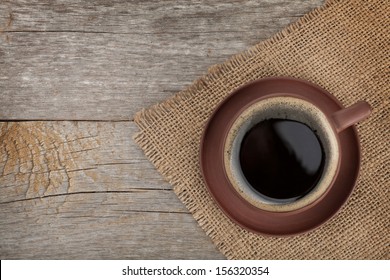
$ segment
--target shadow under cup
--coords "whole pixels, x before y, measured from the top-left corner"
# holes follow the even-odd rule
[[[338,138],[335,130],[323,112],[313,104],[300,98],[279,96],[264,99],[256,102],[244,110],[235,120],[230,128],[225,141],[224,150],[224,162],[226,175],[234,188],[242,197],[254,206],[261,209],[274,212],[285,212],[299,209],[316,202],[324,195],[332,184],[338,172],[340,157]],[[297,199],[293,197],[280,199],[274,199],[264,194],[249,183],[250,180],[244,174],[242,166],[240,162],[240,153],[242,148],[242,144],[249,131],[258,124],[266,120],[274,119],[295,121],[305,125],[310,128],[317,137],[320,143],[323,156],[323,162],[321,168],[319,177],[307,193]],[[289,185],[288,183],[282,188],[295,188],[293,180]],[[286,176],[282,171],[276,176]],[[284,160],[276,156],[272,160]]]

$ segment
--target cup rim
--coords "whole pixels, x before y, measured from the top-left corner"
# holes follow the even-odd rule
[[[351,195],[357,181],[360,167],[360,146],[356,129],[353,125],[336,135],[340,143],[340,170],[334,182],[327,192],[317,204],[286,212],[271,212],[260,209],[252,205],[244,199],[234,190],[225,174],[223,164],[223,143],[232,120],[237,115],[237,110],[260,96],[269,96],[276,93],[283,93],[289,95],[300,94],[304,92],[309,101],[315,104],[328,116],[344,108],[335,97],[315,84],[304,80],[288,77],[270,77],[253,81],[240,87],[234,91],[217,106],[207,122],[201,138],[200,149],[200,171],[207,189],[212,198],[223,212],[236,224],[255,233],[274,236],[289,236],[303,233],[315,229],[327,221],[337,213]]]

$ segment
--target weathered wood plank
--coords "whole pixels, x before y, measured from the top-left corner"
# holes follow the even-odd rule
[[[0,259],[7,259],[21,258],[26,259],[176,259],[220,259],[224,257],[214,247],[209,239],[197,225],[193,218],[175,198],[173,192],[169,191],[144,190],[140,192],[119,193],[85,193],[59,196],[0,204]]]
[[[138,258],[142,259],[159,258],[223,258],[173,192],[171,186],[165,182],[131,139],[136,130],[135,125],[131,122],[2,122],[0,126],[0,258]]]
[[[254,14],[261,20],[265,20],[267,29],[274,28],[278,21],[288,18],[301,15],[302,11],[319,5],[320,1],[299,1],[275,0],[245,0],[212,1],[202,0],[193,1],[185,0],[168,0],[163,3],[156,1],[104,1],[98,0],[86,2],[78,0],[64,1],[55,0],[50,2],[43,0],[30,1],[26,0],[19,0],[15,1],[2,1],[3,17],[7,18],[9,13],[13,14],[12,30],[19,31],[67,31],[82,32],[131,33],[150,34],[159,31],[163,33],[193,33],[233,31],[245,31],[253,26],[241,17],[250,17]],[[177,29],[179,23],[183,30]],[[293,10],[294,14],[289,14],[289,10]],[[189,25],[193,28],[186,29]]]
[[[0,202],[14,201],[45,196],[82,192],[111,191],[127,191],[131,189],[171,189],[170,185],[164,181],[152,165],[145,157],[139,147],[133,142],[132,137],[137,130],[133,122],[14,122],[0,124]]]
[[[0,120],[38,120],[128,120],[138,110],[162,100],[188,85],[211,65],[222,62],[232,55],[243,50],[278,31],[298,17],[321,4],[322,0],[303,1],[270,0],[256,1],[95,1],[66,1],[17,1],[0,1]]]

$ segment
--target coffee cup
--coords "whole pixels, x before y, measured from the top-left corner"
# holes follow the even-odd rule
[[[217,106],[206,124],[200,144],[200,168],[207,189],[221,210],[233,221],[243,227],[256,233],[281,236],[293,235],[314,229],[328,220],[341,208],[351,194],[357,181],[360,167],[360,146],[358,134],[354,124],[367,118],[371,112],[370,105],[364,101],[359,101],[346,108],[331,94],[323,88],[304,80],[287,77],[271,77],[254,81],[235,90]]]
[[[224,152],[224,162],[226,173],[232,185],[241,196],[253,205],[264,210],[280,212],[295,210],[314,203],[324,195],[331,186],[338,174],[341,155],[339,145],[338,134],[350,126],[366,118],[370,113],[370,106],[362,100],[347,108],[341,109],[329,115],[312,103],[301,96],[287,96],[283,94],[274,94],[251,104],[237,116],[230,128],[225,141]]]

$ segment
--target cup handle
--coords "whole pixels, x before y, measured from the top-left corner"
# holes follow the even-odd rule
[[[358,102],[346,108],[340,110],[334,113],[333,112],[332,118],[334,122],[336,129],[338,133],[342,131],[350,126],[367,118],[371,113],[371,107],[367,102],[363,101],[358,101]]]

